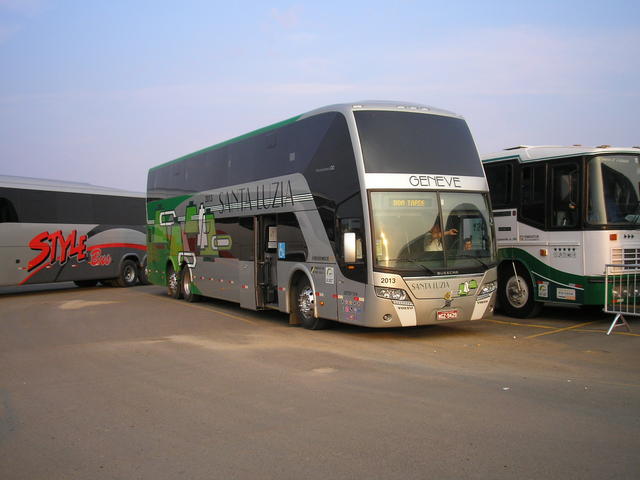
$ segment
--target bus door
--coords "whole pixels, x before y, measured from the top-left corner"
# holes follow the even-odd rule
[[[583,235],[580,229],[581,220],[580,216],[582,195],[580,177],[579,161],[571,160],[550,166],[550,180],[549,185],[553,188],[550,197],[550,222],[549,249],[548,253],[550,270],[549,274],[551,278],[557,271],[580,276],[584,275],[583,244]],[[548,299],[552,301],[565,301],[583,303],[582,288],[577,287],[565,278],[560,278],[556,273],[556,284],[550,289]]]
[[[256,271],[256,302],[258,308],[265,307],[277,307],[278,303],[277,286],[277,264],[278,254],[277,250],[278,246],[277,239],[277,224],[275,215],[263,215],[256,218]]]

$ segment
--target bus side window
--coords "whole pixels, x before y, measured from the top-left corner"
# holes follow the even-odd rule
[[[306,261],[308,250],[295,213],[281,213],[277,215],[277,223],[278,227],[277,236],[278,246],[284,243],[282,252],[279,247],[279,259],[291,261]]]
[[[576,165],[559,165],[553,167],[552,172],[553,191],[552,204],[552,221],[554,227],[576,227],[578,219],[578,169]]]
[[[544,228],[545,222],[545,202],[546,178],[545,171],[546,165],[541,165],[523,166],[522,170],[521,213],[524,220],[528,220],[532,223]]]
[[[497,165],[487,165],[485,168],[486,175],[490,190],[490,195],[493,208],[507,208],[511,206],[512,202],[512,164],[499,164]]]
[[[9,199],[4,198],[0,198],[0,223],[9,222],[16,223],[19,221],[18,216],[14,207],[12,203]]]

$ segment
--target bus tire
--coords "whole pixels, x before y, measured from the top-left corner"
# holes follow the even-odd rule
[[[76,280],[78,281],[74,281],[74,284],[79,287],[92,287],[97,285],[98,284],[98,280]]]
[[[167,281],[167,293],[171,298],[178,299],[182,298],[182,292],[180,278],[179,274],[174,269],[172,264],[168,264],[166,277]]]
[[[145,258],[139,270],[139,281],[141,285],[149,285],[150,283],[148,279],[148,272],[147,259]]]
[[[499,278],[498,299],[502,310],[509,316],[517,318],[529,318],[537,315],[540,311],[542,307],[542,303],[535,300],[535,294],[532,282],[528,273],[524,268],[519,265],[516,266],[517,277],[514,272],[511,263],[501,268]]]
[[[139,279],[138,269],[137,265],[134,261],[129,259],[125,259],[122,263],[118,277],[114,280],[114,284],[119,287],[129,287],[137,284]]]
[[[314,330],[318,330],[327,328],[329,324],[328,320],[317,317],[314,316],[315,294],[307,277],[301,277],[296,286],[295,293],[295,302],[296,316],[305,329]]]
[[[184,265],[181,271],[180,277],[182,286],[183,298],[188,302],[196,302],[200,300],[200,295],[193,293],[193,284],[191,270],[188,266]]]

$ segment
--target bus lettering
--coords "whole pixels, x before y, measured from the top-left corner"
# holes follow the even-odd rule
[[[35,236],[29,243],[29,247],[33,250],[40,250],[39,254],[28,263],[28,272],[42,265],[49,258],[49,264],[53,264],[57,261],[61,264],[65,264],[69,258],[75,256],[78,261],[86,260],[87,254],[86,244],[87,236],[83,235],[77,238],[77,230],[72,230],[70,234],[65,238],[61,230],[59,230],[51,234],[46,231]]]
[[[103,255],[101,248],[97,248],[91,251],[89,264],[92,266],[106,266],[111,264],[112,260],[111,255],[107,254]]]
[[[409,177],[409,184],[415,187],[435,187],[444,188],[449,187],[458,188],[462,188],[460,177],[454,176],[432,175],[413,175]]]
[[[293,188],[290,180],[259,184],[255,186],[255,195],[252,200],[251,191],[250,187],[241,187],[235,190],[229,190],[217,193],[217,205],[210,206],[214,199],[214,195],[209,194],[205,196],[205,201],[214,211],[221,212],[231,212],[234,210],[246,211],[244,210],[267,210],[272,208],[283,207],[289,203],[293,206],[294,202]]]

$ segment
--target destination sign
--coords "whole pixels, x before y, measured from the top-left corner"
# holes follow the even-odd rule
[[[425,199],[391,199],[391,207],[425,207],[426,205]]]

